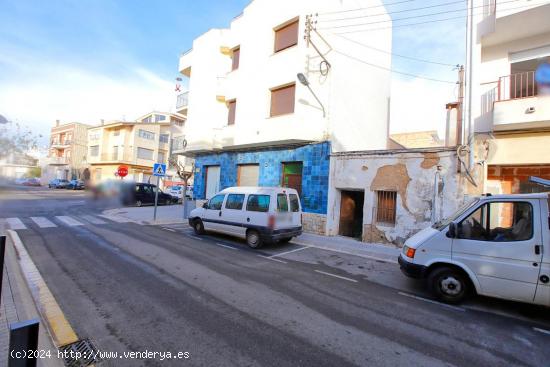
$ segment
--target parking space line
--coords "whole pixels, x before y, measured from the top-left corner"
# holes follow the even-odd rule
[[[358,282],[357,280],[349,278],[334,274],[325,272],[323,271],[318,270],[314,270],[315,272],[329,276],[330,276],[344,280],[356,283]]]
[[[201,241],[203,241],[203,239],[196,236],[191,235],[187,235],[188,237]]]
[[[167,228],[163,227],[164,230],[172,232],[176,232],[176,230],[169,228]]]
[[[279,259],[273,258],[269,256],[261,255],[258,254],[257,256],[262,257],[262,258],[277,262],[286,264],[288,263]]]
[[[464,312],[467,310],[463,308],[462,307],[454,306],[443,303],[429,299],[421,297],[415,295],[402,292],[398,292],[399,295],[430,303],[438,305],[458,311]]]
[[[292,250],[277,254],[273,255],[270,256],[270,258],[278,257],[281,256],[292,253],[303,250],[310,248],[310,246],[306,246],[304,247]]]
[[[234,250],[238,250],[239,249],[228,245],[227,245],[220,243],[216,243],[217,246],[219,246],[230,249]]]
[[[540,329],[542,328],[533,327],[533,331],[534,330],[541,333],[548,335],[550,335],[550,330]]]

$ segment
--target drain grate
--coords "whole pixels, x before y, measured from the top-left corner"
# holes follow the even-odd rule
[[[72,367],[85,367],[99,362],[100,360],[98,357],[99,354],[97,349],[92,343],[89,339],[83,339],[71,344],[59,348],[61,353],[63,354],[63,359],[65,366]]]

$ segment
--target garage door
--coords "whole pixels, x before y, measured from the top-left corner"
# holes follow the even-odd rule
[[[220,166],[207,166],[206,169],[206,190],[205,195],[206,199],[210,199],[213,196],[220,191]]]
[[[238,165],[238,180],[237,186],[258,186],[259,178],[259,165]]]

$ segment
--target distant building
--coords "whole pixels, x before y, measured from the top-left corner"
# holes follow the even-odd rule
[[[33,176],[33,170],[35,173],[37,169],[39,169],[38,163],[38,159],[24,153],[18,153],[14,152],[0,160],[0,179],[6,179],[11,180],[20,178],[24,178]]]

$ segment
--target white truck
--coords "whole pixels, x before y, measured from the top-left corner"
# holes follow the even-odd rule
[[[439,300],[450,303],[459,303],[467,296],[474,293],[487,296],[541,305],[550,306],[550,239],[549,194],[488,195],[470,200],[453,215],[419,232],[406,241],[398,260],[403,273],[410,277],[427,279],[429,286]]]

